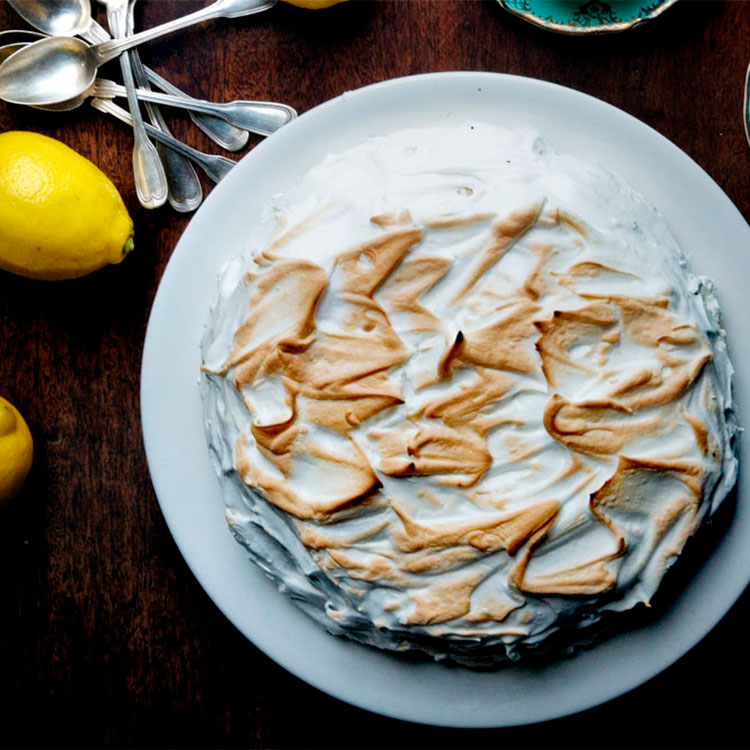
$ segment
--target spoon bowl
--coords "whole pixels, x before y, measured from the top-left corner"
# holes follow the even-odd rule
[[[97,73],[97,59],[89,52],[92,48],[81,40],[70,37],[49,37],[29,44],[20,55],[11,55],[0,66],[0,98],[10,103],[37,106],[54,105],[74,99],[85,94],[93,84]]]
[[[34,105],[34,108],[47,111],[66,111],[74,109],[80,106],[92,94],[93,86],[83,94],[72,99],[57,103],[45,105]],[[28,45],[24,43],[16,43],[14,44],[7,44],[0,47],[0,65],[13,54]]]
[[[55,0],[51,2],[43,0],[9,0],[9,3],[24,20],[34,27],[54,36],[77,36],[89,30],[92,23],[91,8],[88,0]]]

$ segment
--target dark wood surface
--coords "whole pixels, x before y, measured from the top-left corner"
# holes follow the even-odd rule
[[[74,282],[45,285],[0,273],[0,391],[27,415],[36,443],[35,463],[23,495],[0,515],[0,743],[4,746],[87,747],[108,745],[146,747],[746,747],[749,594],[745,594],[711,634],[673,667],[632,693],[584,713],[532,727],[474,731],[436,729],[383,718],[336,701],[288,674],[256,649],[219,612],[190,573],[167,530],[151,486],[139,429],[139,369],[145,326],[161,273],[188,219],[167,208],[148,213],[137,205],[130,173],[131,138],[123,127],[86,107],[70,113],[52,114],[0,104],[0,129],[28,129],[55,136],[94,161],[114,179],[135,219],[137,250],[123,264]],[[492,0],[356,0],[328,11],[312,13],[285,6],[251,19],[215,22],[148,45],[143,57],[187,91],[216,100],[267,98],[287,102],[302,112],[346,90],[396,76],[447,70],[499,71],[541,78],[596,95],[641,119],[668,137],[704,167],[748,218],[750,214],[750,155],[741,124],[743,77],[750,54],[750,2],[683,0],[652,24],[620,36],[578,39],[543,32],[507,14]],[[192,0],[143,0],[138,25],[150,26],[202,5]],[[172,120],[177,134],[206,151],[213,145],[183,117]],[[0,0],[0,29],[23,27],[7,3]]]

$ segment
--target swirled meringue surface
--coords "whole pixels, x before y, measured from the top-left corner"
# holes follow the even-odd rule
[[[223,482],[230,526],[253,560],[325,628],[386,649],[416,649],[473,663],[520,657],[551,642],[570,647],[602,612],[647,604],[688,539],[728,492],[736,478],[730,366],[711,283],[693,276],[662,218],[620,179],[600,166],[551,152],[537,134],[469,123],[464,127],[400,131],[327,158],[274,203],[245,254],[227,265],[204,340],[203,390],[209,443]]]

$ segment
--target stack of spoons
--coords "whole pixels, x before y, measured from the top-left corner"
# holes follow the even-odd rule
[[[158,105],[187,109],[194,123],[222,148],[233,152],[245,147],[250,133],[269,135],[296,117],[294,108],[275,102],[241,101],[218,103],[192,98],[142,64],[136,48],[140,44],[188,26],[214,18],[235,18],[261,12],[274,6],[278,0],[216,0],[211,5],[148,30],[134,32],[134,10],[137,0],[99,0],[106,8],[109,31],[94,20],[89,0],[9,0],[10,4],[38,32],[15,30],[0,32],[0,100],[55,111],[74,109],[89,100],[92,106],[131,125],[134,133],[133,169],[136,192],[143,207],[156,208],[168,201],[178,212],[194,211],[203,200],[202,187],[192,163],[197,164],[213,181],[219,181],[237,162],[223,156],[201,152],[176,139],[170,132]],[[98,67],[118,57],[124,84],[98,78]],[[114,98],[126,97],[128,110],[114,103]],[[139,106],[143,102],[148,122],[144,119]]]

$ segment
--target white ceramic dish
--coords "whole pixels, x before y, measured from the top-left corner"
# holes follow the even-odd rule
[[[202,425],[202,406],[197,387],[200,364],[199,341],[215,291],[217,271],[227,258],[243,250],[244,239],[269,199],[329,152],[343,150],[367,138],[408,127],[476,121],[537,128],[557,151],[591,157],[622,175],[663,213],[696,270],[717,280],[736,376],[736,399],[741,416],[750,413],[750,350],[738,338],[744,329],[750,274],[750,228],[720,188],[686,155],[654,130],[619,110],[587,95],[537,80],[489,73],[447,73],[397,79],[345,94],[305,114],[254,149],[214,191],[186,229],[166,269],[155,300],[145,342],[141,402],[147,458],[160,505],[177,544],[196,577],[226,616],[255,644],[286,669],[325,692],[356,705],[397,718],[433,724],[468,727],[504,726],[545,720],[589,708],[632,689],[662,671],[698,642],[733,604],[750,579],[750,507],[747,475],[741,473],[737,509],[731,525],[712,552],[710,565],[703,565],[656,623],[612,637],[570,659],[562,659],[540,669],[511,666],[494,672],[478,672],[426,662],[415,662],[331,636],[295,607],[249,561],[226,527],[219,485],[208,456]]]

